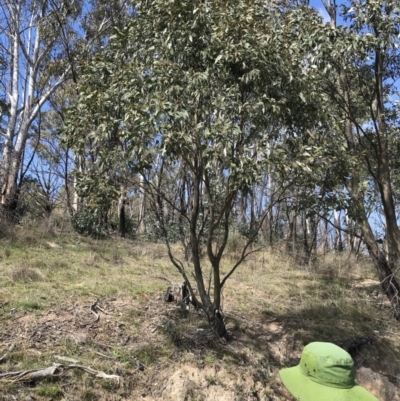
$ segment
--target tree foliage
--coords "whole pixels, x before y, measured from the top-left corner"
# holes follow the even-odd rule
[[[102,193],[104,186],[113,190],[135,172],[143,177],[147,194],[168,248],[171,260],[189,284],[194,303],[204,309],[211,323],[220,335],[226,334],[220,315],[222,289],[226,281],[247,255],[266,214],[267,209],[255,223],[238,260],[223,276],[219,265],[227,243],[233,208],[241,195],[251,193],[260,182],[272,158],[283,171],[299,161],[293,156],[285,158],[286,139],[280,135],[283,131],[289,141],[314,126],[319,119],[318,93],[307,65],[307,56],[312,49],[306,27],[321,23],[320,19],[306,7],[286,8],[276,2],[266,8],[265,2],[256,0],[231,3],[216,1],[169,1],[153,0],[137,4],[136,17],[126,28],[117,30],[105,51],[94,60],[82,67],[82,81],[79,87],[79,103],[69,111],[68,139],[76,151],[92,162],[80,178],[82,193],[90,200]],[[180,233],[189,267],[170,248],[171,232],[167,218],[172,212],[178,216]],[[211,295],[205,279],[206,266],[201,258],[205,253],[213,278]],[[195,277],[198,293],[196,298],[191,286],[190,274]],[[299,20],[308,23],[299,26]]]

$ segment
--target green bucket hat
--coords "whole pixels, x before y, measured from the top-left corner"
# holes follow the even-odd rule
[[[350,355],[343,349],[331,343],[318,342],[314,342],[307,345],[303,350],[301,357],[300,364],[297,366],[280,370],[279,374],[284,385],[295,398],[300,401],[380,401],[365,389],[355,383],[354,376],[355,376],[354,363]]]

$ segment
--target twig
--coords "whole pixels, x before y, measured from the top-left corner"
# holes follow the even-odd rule
[[[6,353],[1,357],[0,358],[0,363],[4,361],[13,350],[15,348],[15,344],[11,344],[11,345]]]
[[[109,345],[96,342],[92,341],[91,340],[92,344],[99,346],[100,348],[107,349],[112,349],[115,347],[110,345]]]
[[[101,306],[96,305],[96,308],[106,315],[108,315],[108,314],[105,310],[100,307]]]
[[[163,280],[170,284],[172,286],[173,284],[170,280],[164,277],[160,276],[152,276],[156,279],[158,279]]]
[[[81,325],[81,327],[84,327],[92,325],[98,322],[100,318],[100,317],[97,313],[96,309],[100,307],[97,306],[97,304],[99,300],[98,298],[94,303],[90,305],[90,310],[93,315],[94,313],[95,319],[93,322],[89,322]]]
[[[131,337],[128,335],[128,336],[123,342],[121,345],[123,346],[127,345],[127,344],[129,341]]]
[[[55,358],[62,361],[67,362],[69,362],[75,364],[79,362],[79,361],[72,358],[56,355]]]
[[[49,377],[59,376],[72,369],[76,369],[81,370],[85,372],[100,378],[116,380],[119,385],[120,380],[120,376],[116,375],[110,375],[103,372],[92,369],[92,368],[74,364],[72,365],[66,365],[54,363],[53,366],[41,369],[12,372],[8,372],[0,374],[0,378],[13,378],[14,382],[19,381],[34,381]]]
[[[145,365],[138,360],[136,358],[137,369],[135,370],[138,370],[143,371],[146,367]]]
[[[96,352],[96,354],[107,359],[114,360],[115,360],[115,358],[108,356],[99,352]]]
[[[99,300],[98,298],[90,307],[91,312],[95,315],[95,321],[91,323],[97,323],[99,321],[100,317],[96,312],[97,304]]]

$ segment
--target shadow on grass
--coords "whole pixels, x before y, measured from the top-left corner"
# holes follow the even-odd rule
[[[188,351],[200,356],[212,352],[216,359],[227,362],[234,368],[251,367],[253,377],[257,377],[264,383],[281,368],[298,364],[303,347],[311,342],[318,341],[334,343],[346,349],[352,356],[355,361],[356,368],[365,367],[388,377],[391,382],[400,374],[400,323],[390,317],[390,311],[376,301],[371,295],[374,284],[363,289],[354,288],[347,278],[318,277],[305,277],[298,287],[289,287],[287,296],[282,296],[278,304],[260,304],[258,310],[248,308],[245,312],[239,309],[233,309],[226,315],[226,324],[233,338],[226,344],[218,340],[205,343],[197,341],[196,333],[199,329],[208,330],[207,321],[204,316],[192,311],[170,310],[166,317],[163,331],[177,351]]]
[[[278,362],[278,367],[298,365],[301,349],[310,342],[318,341],[335,343],[348,351],[354,359],[356,368],[363,366],[371,369],[376,372],[380,372],[389,377],[394,377],[400,374],[399,323],[389,316],[383,317],[383,313],[369,308],[361,311],[357,305],[348,304],[346,308],[339,307],[333,303],[329,305],[318,305],[284,313],[276,314],[270,312],[262,314],[260,320],[261,326],[268,330],[272,322],[281,329],[269,333],[267,342],[248,336],[254,348],[262,350],[266,347],[269,352],[280,343],[286,347],[283,353],[284,358]],[[395,327],[395,331],[391,331],[391,326]]]

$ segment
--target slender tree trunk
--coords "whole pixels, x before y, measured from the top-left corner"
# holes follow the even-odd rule
[[[145,190],[144,186],[145,184],[144,179],[142,175],[140,175],[139,178],[139,204],[138,223],[138,227],[137,231],[139,235],[142,235],[146,233],[145,217],[146,213],[146,203]]]
[[[394,200],[392,188],[389,158],[389,147],[387,135],[387,128],[385,118],[384,93],[383,82],[383,69],[384,57],[379,48],[375,56],[375,88],[377,104],[377,120],[378,126],[376,132],[378,139],[378,174],[377,181],[379,188],[386,221],[387,233],[391,243],[396,252],[397,256],[400,257],[400,230],[397,224],[397,218],[394,204]]]
[[[388,261],[385,256],[384,252],[379,248],[367,218],[363,196],[359,189],[360,178],[358,170],[355,167],[351,172],[351,182],[348,188],[352,199],[353,207],[355,207],[357,219],[360,227],[362,235],[370,256],[377,270],[381,285],[391,304],[394,317],[399,320],[400,318],[400,285],[393,272]],[[356,146],[352,132],[352,126],[348,117],[345,122],[345,134],[348,144],[349,151],[354,155],[356,151]],[[345,90],[345,96],[346,104],[348,104],[348,94]]]
[[[39,21],[46,17],[46,8],[38,2],[32,2],[30,12],[30,20],[27,25],[23,25],[23,17],[22,8],[27,7],[22,0],[5,0],[2,11],[9,29],[2,31],[9,43],[10,65],[9,76],[10,74],[9,87],[7,93],[10,105],[10,110],[0,171],[0,204],[7,210],[14,208],[18,200],[17,185],[18,174],[22,161],[30,128],[41,108],[49,98],[65,81],[70,70],[68,66],[61,75],[53,82],[49,82],[54,78],[46,77],[48,86],[41,87],[39,97],[35,99],[39,81],[38,76],[40,68],[47,62],[46,58],[51,52],[57,38],[49,39],[49,44],[43,45]]]
[[[281,204],[278,204],[276,208],[275,209],[275,214],[273,208],[271,208],[271,212],[269,218],[270,222],[274,222],[274,224],[271,223],[270,232],[270,242],[272,246],[274,235],[279,238],[282,238],[282,231],[279,223],[281,210]]]
[[[73,188],[73,208],[75,212],[76,213],[77,213],[81,210],[82,206],[82,201],[80,197],[79,196],[77,188],[78,178],[76,174],[74,175]],[[80,175],[84,174],[83,173],[84,169],[83,161],[83,157],[79,155],[77,155],[74,160],[76,172],[77,170]]]
[[[216,260],[211,260],[213,269],[214,283],[214,304],[211,300],[205,288],[201,265],[199,242],[197,236],[197,223],[199,216],[200,186],[200,182],[199,178],[195,176],[193,181],[194,185],[193,204],[191,215],[190,228],[190,233],[192,249],[192,260],[194,267],[197,286],[202,304],[210,325],[216,334],[220,337],[226,337],[227,333],[222,313],[220,310],[220,296],[221,290],[220,285],[219,264]],[[210,219],[211,223],[214,220]]]
[[[126,233],[126,223],[125,202],[126,201],[125,194],[125,188],[121,187],[121,194],[118,203],[118,232],[121,238],[124,238]]]
[[[396,319],[400,320],[400,286],[383,251],[379,247],[376,241],[371,228],[369,224],[365,213],[361,213],[364,211],[364,205],[362,201],[358,200],[358,205],[361,214],[359,220],[364,241],[365,242],[370,256],[377,270],[381,286],[388,298],[392,306],[393,314]]]
[[[323,247],[323,251],[324,255],[328,254],[330,250],[329,237],[329,223],[327,219],[322,221],[323,226],[322,227],[322,235]]]
[[[10,60],[10,74],[11,74],[8,91],[8,94],[10,106],[9,116],[5,141],[3,150],[2,161],[0,171],[0,181],[1,195],[0,202],[7,211],[8,207],[8,190],[7,186],[9,181],[9,176],[12,163],[12,155],[14,138],[16,134],[20,88],[18,87],[19,79],[19,69],[20,65],[18,36],[19,38],[19,27],[21,8],[21,4],[18,2],[13,9],[7,2],[6,6],[9,10],[10,14],[9,28],[10,26],[9,38],[11,59]]]
[[[353,258],[356,257],[356,246],[355,241],[356,239],[354,235],[354,225],[348,215],[347,210],[345,212],[345,219],[347,231],[346,236],[347,242],[347,246],[349,250],[349,256]]]
[[[303,262],[304,264],[308,264],[310,262],[311,258],[311,252],[310,248],[308,231],[307,226],[307,219],[304,211],[301,216],[302,229],[303,239],[303,248],[304,258]]]
[[[341,252],[343,251],[342,230],[341,229],[340,216],[336,209],[333,211],[334,217],[335,233],[334,248],[336,251]]]
[[[396,250],[396,254],[400,256],[400,231],[397,224],[391,185],[386,123],[384,118],[383,77],[383,55],[380,48],[375,51],[375,62],[374,66],[375,78],[375,94],[378,126],[376,132],[378,147],[378,157],[377,162],[378,168],[377,181],[387,223],[389,236]],[[360,192],[359,187],[360,180],[357,168],[353,168],[351,172],[351,182],[348,186],[353,206],[356,210],[356,218],[359,225],[370,256],[376,268],[383,288],[391,303],[395,317],[400,320],[400,300],[399,296],[400,286],[384,254],[380,249],[374,236],[367,217],[363,196]],[[340,71],[339,79],[344,101],[345,115],[344,135],[347,141],[348,150],[351,155],[356,157],[358,153],[352,130],[350,100],[349,90],[345,71]],[[336,5],[334,0],[322,0],[325,7],[331,18],[331,28],[336,29]],[[380,27],[374,27],[376,38],[380,36]]]
[[[256,201],[255,196],[256,196],[255,185],[253,185],[252,190],[252,194],[248,195],[250,196],[250,221],[249,228],[251,234],[254,230],[256,217],[255,206]]]

